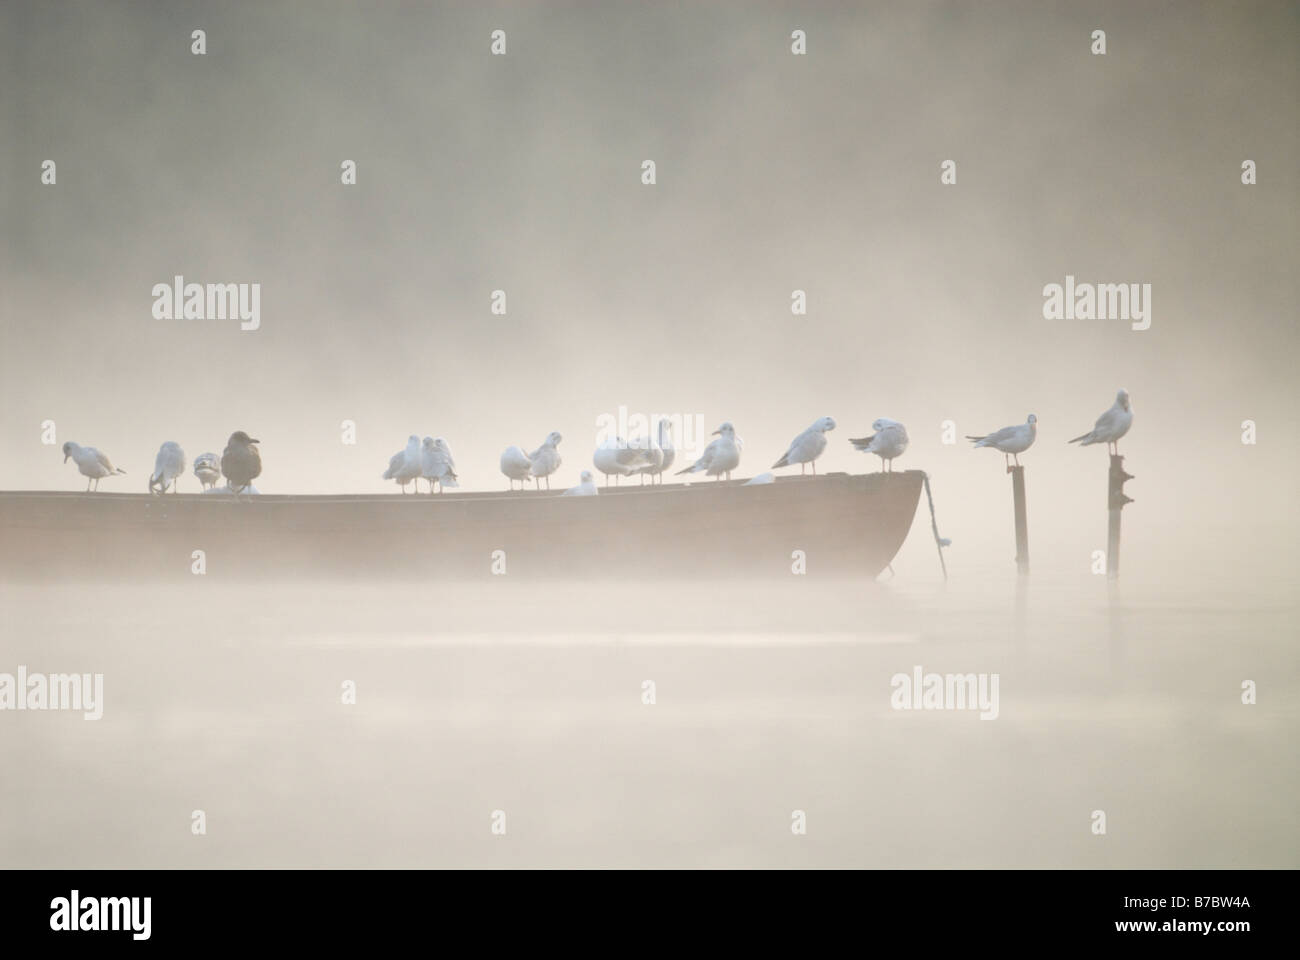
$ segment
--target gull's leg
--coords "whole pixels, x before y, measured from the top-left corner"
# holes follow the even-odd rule
[[[812,475],[816,476],[815,460],[811,463],[811,467]]]

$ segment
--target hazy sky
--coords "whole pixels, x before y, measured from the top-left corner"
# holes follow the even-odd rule
[[[1297,5],[1276,3],[645,3],[6,3],[0,4],[1,488],[80,489],[84,482],[40,436],[47,418],[63,440],[99,445],[130,473],[103,488],[142,492],[159,443],[176,439],[192,459],[242,428],[263,441],[263,493],[384,492],[380,473],[411,432],[448,438],[466,489],[506,488],[496,464],[502,447],[563,432],[561,487],[589,466],[598,416],[618,409],[732,420],[746,441],[743,476],[769,469],[794,435],[824,413],[838,418],[823,470],[877,469],[847,445],[881,415],[905,421],[914,444],[898,465],[931,471],[949,527],[972,539],[1008,537],[1009,500],[999,454],[939,443],[942,420],[977,433],[1039,415],[1040,442],[1027,456],[1034,536],[1098,539],[1106,456],[1066,446],[1127,386],[1137,418],[1123,446],[1135,475],[1125,536],[1188,536],[1214,525],[1251,535],[1295,532],[1297,253]],[[1124,320],[1044,321],[1042,288],[1070,274],[1082,281],[1152,283],[1152,328],[1135,333]],[[154,320],[150,288],[181,273],[191,281],[261,283],[261,330],[219,320]],[[507,31],[507,56],[489,55],[490,31]],[[808,315],[790,314],[793,289],[807,290]],[[807,31],[807,56],[791,55],[791,30]],[[357,162],[358,185],[340,185],[341,161]],[[1239,443],[1245,418],[1258,421],[1258,445]],[[488,312],[496,288],[507,291],[508,316]],[[940,185],[940,163],[957,161],[957,185]],[[1258,186],[1240,184],[1244,159],[1258,164]],[[1107,55],[1090,54],[1092,30],[1106,30]],[[340,443],[342,420],[358,423],[357,445]],[[206,30],[207,55],[190,54],[195,28]],[[657,185],[640,183],[644,159],[657,163]],[[45,159],[57,162],[57,185],[40,183]]]

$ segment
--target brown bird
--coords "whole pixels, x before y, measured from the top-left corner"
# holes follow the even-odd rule
[[[228,481],[231,491],[237,496],[250,485],[252,480],[260,476],[262,465],[259,451],[255,444],[260,442],[243,431],[236,431],[230,437],[221,459],[221,469]]]

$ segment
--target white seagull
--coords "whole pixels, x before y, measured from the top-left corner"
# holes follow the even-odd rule
[[[605,475],[606,487],[610,476],[616,476],[616,484],[622,477],[638,473],[645,467],[650,465],[651,461],[648,451],[631,446],[619,436],[607,440],[596,448],[593,457],[593,465]]]
[[[672,440],[672,424],[667,420],[661,420],[659,424],[659,446],[663,454],[663,458],[659,468],[659,480],[662,484],[662,475],[670,469],[675,459],[675,450]]]
[[[532,477],[538,480],[546,477],[546,486],[549,491],[549,475],[559,468],[562,462],[557,448],[562,439],[560,432],[551,431],[541,446],[528,455],[530,462],[529,471]]]
[[[380,478],[386,480],[392,479],[401,485],[401,492],[405,494],[405,484],[412,481],[416,480],[416,490],[418,494],[418,478],[422,475],[421,450],[421,439],[415,434],[409,436],[407,445],[404,449],[391,457],[388,468]]]
[[[1119,389],[1114,405],[1098,418],[1093,430],[1067,442],[1072,443],[1081,442],[1081,446],[1106,442],[1112,455],[1118,455],[1117,442],[1130,430],[1133,416],[1128,390]]]
[[[531,479],[531,461],[527,454],[519,447],[512,445],[503,452],[500,459],[500,471],[510,479],[510,488],[513,492],[513,481],[520,480],[522,490],[524,481]]]
[[[119,468],[115,468],[107,456],[93,447],[83,447],[74,442],[65,442],[61,448],[64,455],[64,464],[71,457],[77,465],[80,473],[88,478],[87,492],[90,492],[92,481],[97,492],[99,479],[118,474],[126,474]]]
[[[662,476],[671,466],[675,458],[675,453],[671,439],[671,423],[666,419],[661,419],[658,424],[658,440],[635,438],[628,446],[643,450],[645,454],[646,464],[632,471],[635,474],[641,475],[644,483],[644,476],[649,476],[653,484],[656,478],[662,484]]]
[[[720,480],[724,474],[729,481],[730,473],[739,465],[742,442],[736,437],[733,425],[729,422],[724,422],[714,433],[718,438],[709,443],[700,458],[690,466],[676,473],[680,474],[703,472]]]
[[[826,416],[815,421],[811,426],[795,437],[786,453],[773,465],[773,470],[798,463],[801,467],[801,475],[804,475],[804,464],[811,464],[813,475],[816,476],[815,461],[825,449],[827,444],[826,432],[835,429],[836,423],[833,418]]]
[[[182,449],[175,441],[166,441],[161,446],[156,457],[154,470],[149,479],[149,492],[154,493],[156,487],[159,493],[165,493],[169,484],[173,487],[171,492],[176,493],[176,484],[179,476],[185,471],[185,457]]]
[[[221,476],[219,456],[211,452],[206,452],[195,458],[193,465],[193,473],[199,479],[204,490],[215,487]]]
[[[598,494],[598,489],[594,483],[593,476],[590,471],[583,470],[580,475],[580,483],[577,485],[564,491],[563,496],[594,496]]]
[[[432,438],[427,436],[423,438],[421,453],[421,475],[429,484],[429,491],[431,495],[435,481],[439,486],[440,491],[448,487],[458,487],[455,465],[446,441],[442,437]]]
[[[1019,466],[1018,454],[1027,450],[1035,442],[1037,418],[1035,414],[1029,414],[1026,423],[1005,427],[993,433],[982,436],[966,436],[974,442],[974,447],[991,447],[1007,455],[1007,465],[1010,466],[1010,455],[1015,457],[1017,466]]]
[[[883,473],[887,468],[892,473],[892,461],[906,450],[909,440],[904,424],[885,418],[879,418],[873,422],[872,428],[876,433],[867,437],[850,439],[851,444],[858,450],[865,453],[873,453],[881,458],[881,469]]]

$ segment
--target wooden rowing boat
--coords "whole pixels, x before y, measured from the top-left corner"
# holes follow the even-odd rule
[[[801,559],[809,577],[874,577],[890,563],[907,536],[921,494],[922,471],[778,478],[774,483],[746,486],[740,481],[610,487],[594,497],[562,497],[556,492],[457,492],[429,495],[289,496],[261,495],[235,500],[228,495],[31,492],[0,492],[0,575],[11,580],[74,578],[114,580],[206,576],[227,579],[315,578],[477,579],[504,574],[511,578],[640,577],[681,578],[791,575]]]

